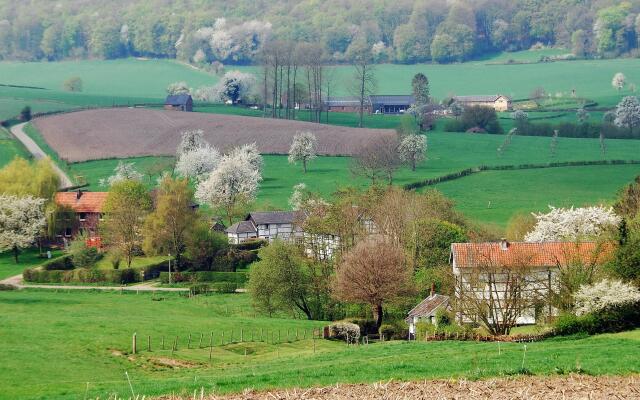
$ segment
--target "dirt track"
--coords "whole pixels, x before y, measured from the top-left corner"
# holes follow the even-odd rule
[[[64,159],[72,162],[119,157],[119,158],[150,155],[174,155],[180,139],[180,132],[189,129],[202,129],[207,140],[219,149],[224,151],[241,144],[256,142],[260,151],[266,154],[287,154],[292,138],[297,132],[312,131],[318,139],[317,153],[325,155],[352,155],[365,143],[373,137],[392,134],[392,130],[351,128],[304,122],[263,118],[201,113],[191,113],[146,109],[113,108],[82,111],[37,118],[34,123],[50,146]]]
[[[331,387],[282,391],[259,392],[247,391],[239,395],[227,396],[201,396],[200,392],[196,392],[196,399],[219,400],[262,400],[295,399],[318,400],[359,399],[385,399],[389,400],[412,399],[447,400],[452,399],[497,400],[572,400],[640,399],[640,379],[638,375],[626,377],[595,377],[580,375],[558,377],[542,377],[508,378],[478,381],[459,381],[447,380],[400,383],[382,383],[370,385],[340,385]],[[167,396],[158,398],[164,400],[189,400],[194,399],[192,392],[189,396]]]

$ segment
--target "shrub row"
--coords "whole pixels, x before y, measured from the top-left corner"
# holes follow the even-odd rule
[[[243,288],[247,280],[247,274],[243,272],[227,272],[205,271],[199,271],[197,272],[176,272],[171,274],[171,278],[172,282],[177,283],[182,282],[201,283],[205,282],[210,283],[212,282],[217,283],[232,283]],[[169,272],[160,272],[160,281],[163,283],[169,283]]]
[[[256,239],[254,240],[248,240],[244,242],[238,244],[232,245],[230,246],[238,250],[256,250],[266,245],[267,243],[268,242],[262,239]]]
[[[215,282],[211,284],[203,283],[197,283],[190,286],[189,288],[191,295],[207,294],[212,292],[219,293],[235,293],[237,288],[237,284],[233,282]]]
[[[586,314],[582,316],[566,315],[559,317],[555,324],[555,333],[559,335],[585,334],[611,333],[631,330],[640,327],[640,302],[626,304],[608,307],[597,312]]]
[[[462,170],[452,173],[411,183],[404,185],[405,190],[411,190],[433,185],[443,182],[454,180],[480,172],[492,170],[512,170],[535,169],[561,167],[578,166],[611,165],[640,164],[640,160],[592,160],[590,161],[578,161],[556,162],[537,164],[500,165],[494,166],[483,165]]]
[[[139,270],[131,269],[109,270],[89,269],[81,268],[70,270],[43,270],[32,268],[26,268],[23,273],[23,277],[25,281],[35,283],[100,283],[123,284],[134,283],[140,281],[140,274]]]
[[[640,131],[631,132],[628,128],[620,128],[614,125],[609,124],[589,123],[578,124],[567,122],[563,122],[555,124],[547,123],[534,123],[527,122],[517,124],[518,131],[517,134],[523,136],[536,136],[549,137],[553,136],[556,129],[559,133],[560,137],[577,138],[599,138],[601,132],[604,130],[606,139],[636,139],[640,138]]]

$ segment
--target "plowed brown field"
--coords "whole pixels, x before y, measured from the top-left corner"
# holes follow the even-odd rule
[[[287,154],[292,138],[297,132],[312,131],[318,139],[317,152],[323,155],[352,155],[366,142],[377,136],[393,134],[392,130],[374,129],[360,129],[304,122],[252,117],[132,108],[114,108],[90,110],[49,116],[36,119],[34,123],[46,141],[63,159],[72,162],[109,158],[118,158],[153,155],[174,155],[182,131],[190,129],[202,129],[208,141],[222,151],[241,144],[256,142],[262,154]]]
[[[604,376],[600,377],[574,375],[566,377],[537,377],[496,379],[479,381],[451,380],[444,380],[403,383],[399,382],[381,383],[370,385],[337,385],[332,387],[261,392],[247,391],[241,394],[226,396],[202,395],[200,391],[183,396],[165,396],[158,399],[164,400],[185,400],[189,399],[222,400],[289,400],[298,399],[313,400],[370,399],[398,400],[403,399],[447,400],[456,399],[490,400],[597,400],[620,399],[640,399],[640,381],[637,376],[623,377]]]

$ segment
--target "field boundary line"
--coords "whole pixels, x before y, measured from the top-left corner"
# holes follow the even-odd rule
[[[500,165],[491,166],[483,165],[468,168],[447,174],[403,185],[404,190],[413,190],[428,186],[432,186],[437,184],[458,179],[482,172],[489,171],[508,171],[536,169],[572,167],[579,167],[603,165],[635,165],[640,164],[640,160],[594,160],[592,161],[574,161],[532,164]]]

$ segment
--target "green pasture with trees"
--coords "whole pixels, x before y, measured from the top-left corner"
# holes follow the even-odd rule
[[[507,343],[486,343],[446,341],[442,342],[391,342],[354,346],[334,341],[315,340],[308,339],[312,329],[321,326],[322,322],[288,319],[255,312],[247,294],[220,295],[191,299],[171,294],[130,294],[87,292],[28,291],[0,293],[0,309],[5,320],[4,362],[0,367],[0,386],[4,388],[1,398],[47,399],[74,399],[80,397],[102,397],[114,393],[125,398],[132,395],[124,371],[128,372],[136,395],[157,395],[173,392],[213,391],[217,394],[241,391],[246,388],[298,387],[347,383],[458,377],[476,379],[517,373],[522,366],[523,344]],[[578,338],[561,338],[528,344],[524,368],[537,375],[577,372],[593,374],[632,374],[640,369],[635,353],[640,337],[637,331]],[[131,342],[134,331],[138,336],[138,354],[131,355]],[[271,344],[271,335],[279,330],[282,344]],[[211,362],[208,347],[211,331],[215,334]],[[297,328],[300,337],[305,329],[308,338],[296,341],[293,337]],[[178,335],[178,350],[172,354],[170,350]],[[240,329],[244,329],[245,343],[239,343]],[[147,336],[151,336],[151,352],[147,351]],[[266,341],[256,341],[261,330]],[[187,348],[189,333],[192,337],[191,349]],[[38,352],[29,346],[38,342]],[[56,361],[49,363],[39,362],[44,358]],[[288,329],[291,343],[284,340]],[[160,348],[163,335],[165,339],[165,349]],[[229,343],[232,329],[235,343]],[[199,349],[200,334],[205,336]],[[223,331],[225,344],[221,344]]]

